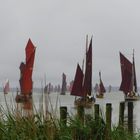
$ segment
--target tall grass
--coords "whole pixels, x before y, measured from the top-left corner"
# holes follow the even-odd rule
[[[105,140],[105,133],[106,125],[103,119],[101,118],[100,117],[98,121],[91,116],[86,116],[85,123],[81,123],[81,119],[80,121],[77,117],[72,117],[68,116],[68,120],[66,125],[57,119],[53,119],[53,116],[49,117],[51,118],[49,119],[44,118],[43,120],[41,115],[40,117],[40,114],[33,115],[29,117],[25,117],[21,115],[18,115],[18,118],[14,113],[8,112],[6,115],[6,112],[2,109],[0,113],[4,113],[3,114],[0,119],[0,139],[3,140]],[[112,131],[110,132],[110,136],[111,140],[138,140],[140,139],[140,135],[137,134],[131,135],[125,130],[122,128],[117,127],[113,127]]]
[[[48,117],[44,116],[44,112],[40,113],[42,112],[31,114],[26,113],[29,115],[24,116],[22,112],[18,110],[12,110],[8,107],[6,111],[1,105],[0,110],[0,140],[140,140],[140,134],[138,133],[133,135],[128,133],[128,131],[121,127],[114,126],[109,134],[108,138],[106,134],[107,126],[103,118],[104,117],[99,118],[95,120],[93,116],[91,115],[85,115],[84,119],[84,123],[78,116],[71,116],[67,115],[67,124],[66,124],[58,118],[56,118],[56,114],[51,113],[47,112],[47,116]]]

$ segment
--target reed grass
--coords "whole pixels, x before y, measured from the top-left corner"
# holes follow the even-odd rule
[[[22,111],[10,109],[10,106],[6,111],[1,105],[0,107],[0,140],[106,140],[106,132],[107,126],[104,120],[103,116],[95,120],[95,118],[91,115],[85,115],[84,118],[84,123],[76,116],[72,116],[66,115],[68,116],[67,120],[67,124],[65,124],[58,118],[57,118],[55,113],[50,113],[48,112],[49,117],[44,116],[44,112],[39,112],[38,114],[37,109],[35,113],[35,114],[24,116],[21,112]],[[140,135],[139,133],[133,134],[134,135],[128,133],[128,131],[121,127],[114,126],[111,130],[110,134],[108,135],[110,136],[109,140],[140,140]]]
[[[3,140],[104,140],[105,136],[105,131],[106,125],[103,119],[101,118],[97,121],[96,119],[96,122],[92,116],[86,118],[86,120],[84,124],[76,117],[69,117],[67,124],[66,126],[57,119],[56,120],[52,118],[48,119],[44,118],[42,121],[42,117],[38,114],[29,117],[19,116],[18,117],[14,114],[9,112],[6,115],[5,112],[0,112],[5,114],[0,119],[0,139]],[[121,128],[117,127],[113,127],[113,128],[110,135],[111,135],[111,140],[138,140],[140,139],[140,135],[138,134],[131,135],[125,130]]]

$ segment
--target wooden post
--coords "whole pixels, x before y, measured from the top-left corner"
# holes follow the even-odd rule
[[[112,107],[111,103],[107,103],[106,106],[106,125],[105,136],[105,140],[110,140],[111,138],[110,139],[111,125],[111,117],[112,113],[111,115],[112,111]]]
[[[133,102],[128,102],[128,132],[131,134],[133,134]]]
[[[121,102],[120,104],[119,111],[119,126],[123,127],[124,125],[124,112],[125,106],[125,102]]]
[[[81,105],[77,106],[77,116],[81,123],[83,124],[84,122],[84,106],[79,106]],[[72,138],[73,136],[72,140],[84,140],[84,139],[81,133],[78,132],[80,131],[76,128],[75,127],[72,131],[73,134],[71,135],[73,135]]]
[[[84,107],[82,106],[77,106],[77,115],[78,117],[81,121],[82,122],[84,123]]]
[[[96,122],[96,125],[100,127],[101,125],[99,121],[99,104],[96,104],[94,105],[95,122]],[[100,130],[98,130],[98,127],[95,128],[93,128],[91,136],[92,136],[92,139],[94,136],[92,136],[92,135],[98,135],[96,136],[96,140],[100,140],[101,139],[101,134],[98,131]],[[100,125],[100,126],[99,126]]]
[[[94,106],[95,114],[95,120],[99,120],[99,104],[95,104]]]
[[[60,106],[60,120],[65,126],[67,122],[67,107],[66,106],[62,106],[61,108]]]

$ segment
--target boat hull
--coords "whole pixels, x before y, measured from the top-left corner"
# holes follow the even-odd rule
[[[82,106],[85,108],[90,108],[94,105],[95,101],[91,99],[85,100],[81,98],[80,98],[76,100],[75,101],[74,103],[75,107]]]
[[[131,96],[133,97],[128,96],[126,98],[125,96],[125,101],[136,101],[140,100],[140,96]]]
[[[15,99],[16,103],[22,103],[27,102],[33,97],[29,96],[21,95],[17,95]]]
[[[101,99],[105,97],[102,95],[96,95],[96,98],[100,98]]]

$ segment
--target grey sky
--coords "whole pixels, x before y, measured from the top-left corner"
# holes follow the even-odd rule
[[[33,78],[35,86],[40,86],[41,79],[43,79],[45,72],[48,83],[50,81],[56,84],[61,82],[62,71],[66,73],[68,81],[72,80],[74,76],[77,62],[82,63],[85,49],[85,37],[87,33],[90,37],[93,33],[93,86],[98,80],[98,71],[102,70],[102,78],[106,87],[110,84],[118,86],[120,85],[121,79],[119,57],[119,51],[125,54],[128,58],[132,59],[132,49],[135,48],[136,69],[138,80],[138,84],[140,84],[140,54],[139,56],[140,48],[140,0],[39,0],[1,0],[0,9],[0,80],[1,84],[8,77],[12,86],[19,86],[18,79],[19,81],[19,66],[21,61],[24,61],[25,57],[24,49],[29,38],[31,38],[32,42],[37,46],[36,52],[35,63]]]

